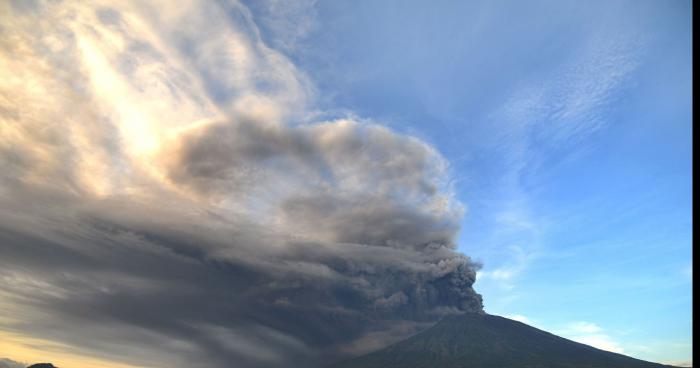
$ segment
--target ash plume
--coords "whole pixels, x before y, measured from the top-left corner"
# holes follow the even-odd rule
[[[455,240],[463,210],[451,194],[447,165],[436,150],[420,140],[391,131],[379,125],[350,118],[292,124],[313,94],[305,79],[285,57],[264,45],[247,10],[240,4],[193,3],[161,13],[137,2],[116,8],[67,2],[20,10],[4,5],[0,23],[9,33],[0,43],[2,74],[10,70],[33,86],[8,77],[0,79],[0,161],[5,169],[0,175],[0,300],[1,332],[62,343],[70,352],[131,365],[209,367],[312,367],[380,347],[425,327],[445,314],[482,310],[481,297],[472,289],[478,265],[456,250]],[[237,23],[222,14],[236,14]]]

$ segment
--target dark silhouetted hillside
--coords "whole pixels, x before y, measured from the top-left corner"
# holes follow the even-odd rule
[[[444,318],[434,326],[414,336],[383,349],[358,358],[353,359],[331,366],[335,368],[523,368],[660,368],[669,366],[649,362],[602,350],[566,339],[510,319],[486,314],[469,313]]]

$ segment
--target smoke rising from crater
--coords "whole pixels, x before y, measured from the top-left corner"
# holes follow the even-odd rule
[[[478,265],[454,249],[462,209],[450,191],[447,165],[434,148],[423,142],[372,123],[349,118],[303,122],[313,98],[313,88],[284,56],[264,44],[247,9],[238,3],[190,2],[176,8],[135,3],[117,8],[69,2],[2,6],[0,57],[0,161],[5,169],[0,175],[0,315],[0,331],[6,335],[61,344],[51,349],[115,364],[191,367],[276,367],[311,367],[384,345],[429,324],[446,313],[482,310],[481,297],[472,289]]]

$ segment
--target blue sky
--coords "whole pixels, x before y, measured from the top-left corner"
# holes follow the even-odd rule
[[[351,114],[418,137],[432,144],[449,162],[453,189],[466,208],[459,240],[460,250],[484,264],[476,284],[488,312],[518,318],[565,336],[649,360],[679,363],[691,361],[692,214],[691,167],[691,1],[480,1],[458,2],[382,1],[318,1],[285,8],[275,3],[248,3],[266,41],[286,55],[312,80],[322,115]]]

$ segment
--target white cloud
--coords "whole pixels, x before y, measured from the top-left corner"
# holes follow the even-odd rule
[[[571,340],[604,350],[619,353],[626,353],[621,344],[613,338],[601,327],[595,323],[584,321],[577,321],[566,324],[562,327],[557,329],[551,329],[545,326],[540,326],[538,321],[535,321],[521,314],[508,314],[503,317],[527,324],[534,327],[540,328],[547,331],[551,331],[556,334]]]
[[[604,350],[619,353],[624,353],[624,350],[620,343],[614,340],[603,328],[592,322],[581,321],[577,321],[568,324],[561,329],[557,330],[556,333],[568,339]]]
[[[514,244],[508,247],[506,251],[509,259],[504,265],[491,269],[485,269],[477,272],[477,280],[494,282],[500,289],[511,290],[515,288],[514,280],[523,272],[525,271],[527,267],[537,256],[537,254],[528,250],[522,246]]]
[[[691,361],[668,361],[662,363],[665,364],[678,367],[691,367],[693,366],[693,362]]]
[[[507,318],[524,323],[529,325],[533,325],[533,323],[530,319],[525,316],[518,314],[513,314],[511,315],[506,315],[503,317]]]
[[[575,333],[584,333],[588,334],[597,333],[601,332],[603,329],[597,325],[590,322],[581,321],[575,322],[570,324],[568,328],[571,331]]]
[[[618,353],[624,353],[623,349],[618,342],[614,341],[610,336],[603,334],[591,334],[589,335],[578,336],[571,339],[575,341],[598,348],[600,349]]]

